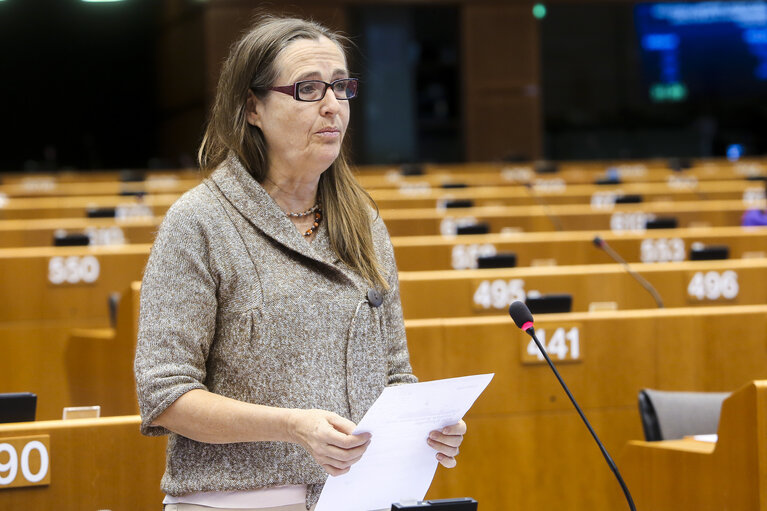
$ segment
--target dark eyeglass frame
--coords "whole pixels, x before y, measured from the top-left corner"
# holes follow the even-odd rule
[[[348,100],[356,98],[359,84],[359,80],[356,78],[340,78],[329,83],[321,80],[304,80],[296,82],[292,85],[271,87],[269,90],[280,92],[292,96],[295,100],[305,102],[314,102],[323,100],[327,92],[328,88],[332,88],[339,82],[343,82],[354,83],[354,96],[339,98],[334,91],[334,96],[339,100]],[[326,86],[318,99],[303,99],[299,97],[298,92],[300,85],[310,82],[317,82],[322,83]]]

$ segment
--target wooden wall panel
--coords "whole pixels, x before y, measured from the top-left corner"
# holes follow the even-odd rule
[[[541,130],[539,84],[539,34],[537,21],[531,14],[529,5],[465,4],[462,13],[464,116],[467,160],[492,160],[514,153],[532,158],[541,156]]]
[[[529,3],[488,1],[481,3],[461,2],[463,56],[462,65],[465,154],[468,161],[494,160],[513,153],[531,158],[541,157],[542,152],[542,126],[539,90],[539,36],[538,21],[532,16]],[[220,68],[231,44],[248,24],[255,9],[262,7],[312,18],[334,29],[347,30],[347,11],[350,6],[367,3],[360,0],[311,2],[305,1],[291,3],[288,7],[264,4],[256,0],[237,1],[211,1],[197,9],[167,8],[164,16],[165,23],[159,40],[178,37],[164,32],[183,30],[184,38],[197,38],[191,45],[174,44],[160,51],[161,81],[173,83],[190,73],[202,73],[204,84],[202,92],[196,96],[196,104],[203,106],[193,112],[193,117],[187,112],[184,122],[201,125],[214,94]],[[180,114],[163,110],[165,126],[161,129],[165,151],[193,153],[200,136],[190,129],[179,132]],[[178,66],[172,62],[177,51],[182,62],[197,59],[187,70],[168,77],[168,71]],[[414,1],[403,5],[419,5],[427,2]]]
[[[202,34],[202,24],[201,9],[183,8],[175,2],[169,2],[164,13],[162,23],[157,35],[157,96],[159,115],[158,137],[162,153],[171,160],[171,164],[192,164],[197,145],[200,139],[206,109],[204,85],[205,69],[201,59],[205,44]]]
[[[294,14],[314,19],[334,29],[344,30],[346,22],[343,6],[340,2],[318,5],[311,3],[284,5],[268,4],[255,0],[211,2],[194,7],[184,6],[170,0],[166,6],[158,39],[158,86],[161,115],[160,144],[164,153],[176,164],[193,165],[211,104],[214,98],[221,66],[228,55],[230,46],[247,28],[258,9]]]
[[[207,104],[210,105],[214,97],[221,66],[228,55],[230,47],[250,25],[255,14],[259,12],[279,12],[313,19],[333,29],[343,31],[346,26],[346,19],[343,5],[339,2],[329,5],[318,5],[314,2],[301,4],[292,3],[287,5],[268,4],[255,0],[248,1],[220,3],[212,2],[206,7],[204,15],[204,32],[205,44],[204,55],[206,80],[205,89]]]

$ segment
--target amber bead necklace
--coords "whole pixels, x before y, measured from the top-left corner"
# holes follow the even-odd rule
[[[307,230],[303,234],[303,236],[308,237],[312,235],[317,229],[322,218],[322,212],[320,202],[318,202],[307,210],[303,212],[296,213],[294,212],[289,212],[285,213],[287,217],[296,218],[302,218],[314,213],[314,220],[312,226]]]

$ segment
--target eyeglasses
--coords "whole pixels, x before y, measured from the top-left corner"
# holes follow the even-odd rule
[[[348,100],[357,96],[358,90],[358,78],[342,78],[329,83],[319,80],[306,80],[297,82],[292,85],[286,86],[271,87],[270,90],[279,92],[293,96],[295,100],[307,102],[313,102],[323,100],[328,88],[331,88],[337,100]]]

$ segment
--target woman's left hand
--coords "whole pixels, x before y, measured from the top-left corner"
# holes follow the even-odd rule
[[[437,451],[436,457],[440,464],[447,468],[452,468],[456,466],[456,462],[455,458],[459,452],[459,448],[467,429],[466,423],[461,419],[457,424],[443,428],[442,430],[436,430],[431,432],[427,440],[428,444]]]

